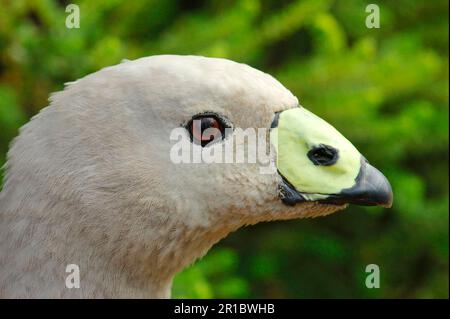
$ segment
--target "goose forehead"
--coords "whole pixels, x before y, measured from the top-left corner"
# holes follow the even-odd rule
[[[181,106],[188,114],[207,110],[220,112],[230,116],[234,114],[251,114],[255,112],[271,113],[297,106],[298,100],[294,95],[272,76],[244,64],[224,59],[193,56],[183,56],[164,55],[144,58],[119,64],[116,68],[127,75],[137,75],[141,79],[143,90],[149,96],[158,95],[158,99],[165,98],[172,102],[176,101],[175,106]]]

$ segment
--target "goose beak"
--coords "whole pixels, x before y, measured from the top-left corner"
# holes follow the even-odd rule
[[[356,183],[353,187],[342,190],[339,194],[333,194],[321,201],[323,202],[337,204],[353,204],[367,206],[380,206],[388,208],[392,207],[393,197],[392,187],[386,177],[377,169],[371,165],[362,157],[360,171],[356,179]]]
[[[286,205],[293,205],[300,202],[313,202],[328,203],[337,205],[350,204],[373,206],[391,207],[393,200],[392,188],[385,176],[368,162],[354,146],[332,126],[306,109],[300,107],[283,111],[276,116],[272,122],[271,139],[277,154],[277,168],[281,178],[279,186],[279,196]]]
[[[386,177],[377,169],[368,163],[366,159],[361,156],[361,167],[354,186],[344,189],[338,193],[328,195],[320,196],[316,194],[303,193],[296,190],[284,177],[279,186],[280,196],[284,203],[291,206],[301,202],[314,201],[331,204],[338,205],[352,204],[364,206],[381,206],[387,208],[392,207],[393,199],[393,194],[391,186]]]

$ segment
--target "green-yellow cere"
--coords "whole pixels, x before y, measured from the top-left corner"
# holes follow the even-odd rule
[[[271,141],[277,153],[277,167],[280,173],[300,192],[310,194],[311,200],[323,198],[326,194],[337,194],[344,189],[349,188],[355,185],[355,180],[360,170],[361,162],[361,155],[355,147],[331,125],[304,108],[300,107],[284,111],[279,115],[278,127],[271,130]],[[307,156],[308,150],[320,144],[325,144],[333,147],[338,150],[338,159],[335,164],[328,166],[315,165]]]

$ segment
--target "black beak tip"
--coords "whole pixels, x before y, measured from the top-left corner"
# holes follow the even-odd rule
[[[366,186],[371,194],[371,199],[375,205],[387,208],[391,208],[393,203],[393,193],[392,188],[389,182],[385,176],[379,171],[368,163],[367,162],[365,167],[366,173]]]
[[[385,176],[377,169],[365,161],[361,168],[360,176],[357,181],[357,186],[352,190],[348,190],[352,193],[352,197],[356,204],[372,206],[379,206],[387,208],[391,208],[393,203],[393,193],[391,185]]]
[[[374,190],[371,194],[369,203],[373,205],[380,206],[386,208],[391,208],[393,203],[393,194],[392,189],[388,181],[386,179],[386,183],[375,191]]]
[[[393,192],[390,184],[386,178],[385,177],[385,182],[384,187],[380,192],[379,197],[379,201],[378,205],[387,208],[391,208],[393,204]]]
[[[387,208],[392,207],[393,201],[393,194],[391,186],[388,180],[382,173],[372,166],[363,158],[360,172],[356,180],[355,186],[344,190],[338,194],[331,195],[328,199],[324,200],[324,202],[353,204],[365,206],[379,206]]]

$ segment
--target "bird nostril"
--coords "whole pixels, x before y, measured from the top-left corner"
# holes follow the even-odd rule
[[[314,165],[328,166],[332,165],[336,163],[338,159],[338,150],[334,148],[331,146],[323,144],[319,144],[319,145],[312,148],[307,154],[308,158],[312,161]]]

